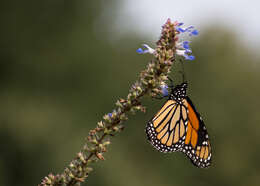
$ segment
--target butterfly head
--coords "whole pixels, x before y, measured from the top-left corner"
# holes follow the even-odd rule
[[[178,101],[182,101],[185,97],[186,99],[186,95],[187,83],[185,83],[185,82],[181,84],[176,86],[177,87],[172,88],[170,96],[170,100],[171,99]]]

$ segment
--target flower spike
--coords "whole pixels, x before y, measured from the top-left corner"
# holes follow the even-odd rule
[[[190,36],[195,36],[199,34],[198,30],[195,29],[192,25],[187,27],[183,27],[184,23],[176,21],[172,24],[172,25],[174,28],[175,32],[173,36],[174,36],[173,42],[174,40],[176,48],[174,49],[176,49],[173,53],[184,57],[186,61],[187,60],[193,60],[196,58],[192,55],[192,51],[190,47],[190,41],[179,41],[179,35],[183,33],[187,33]],[[155,51],[154,49],[150,47],[146,44],[142,44],[143,48],[138,48],[136,51],[137,53],[142,54],[148,53],[157,55]],[[165,25],[162,26],[163,32],[167,34],[170,27],[168,26],[171,24],[171,20],[169,19],[168,19]],[[165,38],[163,38],[159,40],[161,42],[159,46],[163,48],[161,48],[159,49],[165,48],[161,46],[163,46],[165,42]],[[165,56],[169,55],[169,53],[166,55],[160,56],[160,54],[158,54],[161,58],[161,59],[165,58]],[[158,48],[155,50],[158,51]]]

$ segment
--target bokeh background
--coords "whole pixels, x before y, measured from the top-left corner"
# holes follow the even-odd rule
[[[195,168],[181,153],[163,154],[158,152],[147,143],[144,131],[146,123],[164,102],[145,98],[144,103],[147,107],[147,113],[138,113],[125,122],[125,130],[112,140],[112,144],[105,155],[106,161],[95,164],[93,171],[84,185],[104,186],[108,185],[119,186],[145,186],[182,186],[186,185],[213,186],[217,185],[254,186],[259,185],[260,168],[259,163],[260,144],[259,135],[260,130],[259,101],[260,89],[259,85],[260,75],[259,15],[257,8],[257,1],[172,1],[101,0],[91,1],[64,1],[60,0],[22,1],[0,1],[0,146],[0,185],[24,186],[39,184],[42,178],[50,172],[60,173],[80,149],[89,130],[95,127],[104,114],[112,111],[117,98],[126,96],[131,85],[138,77],[139,72],[144,69],[151,56],[147,55],[139,55],[134,51],[143,43],[149,43],[152,47],[159,37],[160,27],[168,17],[192,24],[200,31],[200,35],[193,40],[192,47],[196,60],[192,62],[185,62],[185,70],[189,85],[189,95],[205,120],[213,147],[213,165],[207,170]],[[177,66],[170,76],[180,83]]]

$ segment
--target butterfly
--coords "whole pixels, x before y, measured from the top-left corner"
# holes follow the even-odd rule
[[[196,167],[203,168],[209,167],[211,163],[211,159],[212,155],[211,151],[211,147],[207,130],[203,121],[200,115],[196,110],[190,98],[186,94],[188,84],[185,82],[175,87],[171,86],[171,91],[169,95],[167,100],[162,107],[153,117],[147,124],[146,128],[146,132],[148,140],[152,145],[155,148],[161,152],[165,153],[179,151],[184,153],[191,161]]]

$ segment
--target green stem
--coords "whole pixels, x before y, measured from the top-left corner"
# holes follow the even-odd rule
[[[102,121],[99,122],[95,129],[91,130],[83,147],[77,155],[65,169],[63,173],[55,175],[50,174],[44,178],[39,186],[65,186],[80,185],[80,183],[84,182],[92,169],[89,165],[100,160],[104,160],[103,154],[107,151],[107,147],[110,143],[108,136],[112,137],[123,129],[122,122],[128,119],[127,114],[130,110],[131,112],[140,111],[145,111],[145,107],[141,103],[141,98],[146,95],[153,97],[160,93],[160,87],[167,79],[168,74],[170,73],[171,67],[175,59],[175,46],[177,39],[175,35],[179,33],[175,29],[175,24],[169,20],[163,25],[160,40],[156,43],[157,47],[154,54],[154,59],[148,64],[146,69],[140,73],[140,78],[131,88],[126,99],[119,99],[116,103],[116,109],[110,114],[104,116]]]

